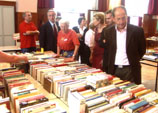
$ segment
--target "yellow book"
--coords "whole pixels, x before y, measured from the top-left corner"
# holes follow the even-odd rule
[[[109,85],[104,87],[98,88],[97,87],[96,92],[100,94],[103,92],[104,92],[111,89],[112,89],[117,87],[114,85]]]
[[[132,82],[129,81],[116,85],[116,87],[124,86],[123,85],[131,83]]]
[[[152,91],[151,89],[147,89],[143,90],[134,94],[135,97],[137,97],[148,93]]]
[[[123,82],[123,80],[116,80],[111,82],[113,83],[111,84],[116,84],[120,82]]]
[[[89,92],[82,94],[83,97],[88,98],[90,96],[96,95],[98,93],[91,91],[93,92]]]
[[[31,96],[40,94],[40,92],[38,90],[32,93],[27,94],[18,96],[14,98],[14,105],[16,102],[16,100],[25,98]]]

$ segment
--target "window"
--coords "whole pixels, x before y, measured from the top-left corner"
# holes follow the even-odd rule
[[[149,0],[125,0],[125,6],[127,10],[127,14],[130,18],[130,24],[139,25],[139,18],[143,17],[145,13],[146,14],[147,14],[148,8]]]
[[[149,0],[125,0],[125,6],[127,10],[128,16],[138,16],[143,17],[143,15],[147,13],[148,9]]]
[[[79,24],[77,23],[79,16],[80,18],[80,13],[85,13],[85,17],[87,17],[87,14],[89,9],[93,9],[95,10],[97,5],[95,4],[97,4],[97,0],[55,0],[55,10],[59,11],[61,13],[61,17],[66,19],[69,20],[70,24],[70,28],[73,28],[71,27],[75,26]]]

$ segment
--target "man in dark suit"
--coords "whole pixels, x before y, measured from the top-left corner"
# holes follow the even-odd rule
[[[113,13],[115,25],[112,26],[108,28],[104,31],[104,36],[106,40],[106,41],[105,45],[108,53],[106,57],[104,58],[107,58],[107,62],[108,68],[107,73],[115,75],[120,78],[124,80],[128,80],[137,84],[140,84],[141,82],[141,70],[140,59],[142,58],[146,51],[146,47],[144,33],[143,29],[140,27],[135,26],[133,25],[127,24],[127,14],[126,9],[122,6],[120,6],[113,9]]]
[[[56,18],[56,14],[54,10],[53,9],[49,9],[51,10],[48,10],[47,14],[48,20],[49,21],[45,23],[40,29],[40,47],[45,49],[44,50],[44,51],[48,51],[50,50],[56,53],[57,51],[57,36],[58,32],[60,29],[57,23],[55,22]]]
[[[108,54],[105,47],[103,46],[105,46],[105,42],[104,31],[109,27],[113,25],[114,25],[113,17],[112,12],[112,10],[109,10],[105,12],[105,21],[106,27],[103,29],[99,42],[100,47],[104,48],[103,63],[103,68],[101,69],[105,72],[107,72],[108,68],[107,70],[107,64],[106,66],[107,62],[106,64],[107,60],[106,62],[107,58],[104,58],[104,57],[108,56],[105,54]]]

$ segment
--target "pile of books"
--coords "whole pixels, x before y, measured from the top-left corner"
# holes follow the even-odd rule
[[[69,93],[68,97],[68,101],[70,112],[71,113],[72,113],[76,110],[77,110],[76,113],[81,113],[79,112],[86,113],[158,113],[158,93],[149,89],[147,89],[143,84],[137,85],[128,81],[119,80],[118,77],[116,81],[115,79],[113,82],[113,84],[103,87],[97,88],[96,90],[88,89],[80,91],[76,90],[75,91],[71,90]],[[74,104],[75,102],[75,106]]]
[[[8,96],[10,97],[11,103],[13,106],[14,112],[17,113],[46,113],[53,112],[62,113],[66,113],[66,111],[60,108],[54,100],[54,102],[52,101],[50,102],[48,98],[41,92],[36,88],[35,87],[33,83],[31,83],[31,82],[21,70],[15,69],[9,69],[1,71],[1,78],[2,76],[5,82],[5,86],[7,89]],[[7,106],[5,107],[9,109],[9,107]]]
[[[94,89],[105,86],[110,85],[113,78],[114,77],[103,72],[99,69],[93,68],[85,64],[81,64],[77,61],[69,62],[65,62],[64,58],[44,58],[43,56],[42,60],[44,61],[40,62],[42,61],[36,62],[38,61],[32,62],[30,64],[30,75],[42,85],[48,92],[53,93],[62,100],[63,100],[64,103],[68,104],[68,94],[70,90],[70,89],[74,89],[79,87],[82,86],[91,85]]]
[[[0,112],[3,113],[11,113],[10,103],[9,100],[10,102],[9,97],[1,99],[0,100]]]
[[[32,77],[43,85],[43,86],[48,92],[53,93],[67,104],[68,104],[70,113],[158,113],[158,94],[155,92],[147,89],[143,84],[137,85],[128,81],[121,80],[118,78],[107,74],[98,69],[93,68],[88,66],[84,64],[81,64],[75,61],[73,62],[64,62],[64,58],[54,58],[42,56],[42,59],[43,60],[35,61],[30,63],[30,73]],[[37,58],[41,58],[40,56]]]

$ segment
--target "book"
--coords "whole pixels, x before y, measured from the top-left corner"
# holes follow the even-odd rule
[[[79,93],[75,91],[76,92],[73,92],[69,91],[68,95],[68,99],[69,113],[85,113],[86,106],[85,102],[85,98]]]

